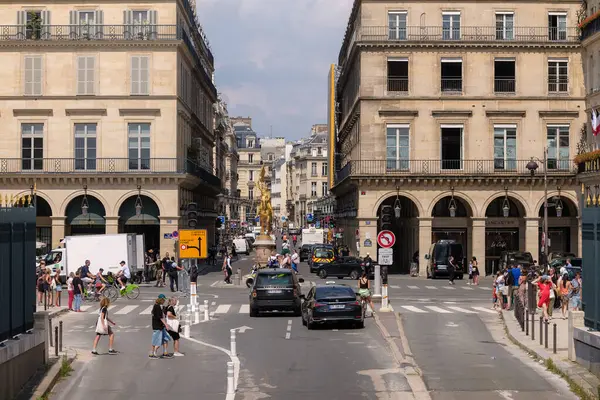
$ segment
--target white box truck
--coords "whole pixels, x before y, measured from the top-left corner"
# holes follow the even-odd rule
[[[90,260],[90,273],[95,274],[102,267],[105,274],[109,272],[116,274],[120,267],[120,262],[124,260],[131,270],[132,276],[138,270],[143,270],[144,264],[144,235],[128,234],[108,234],[106,235],[95,235],[67,236],[64,240],[64,248],[58,248],[51,251],[46,257],[46,265],[52,268],[53,272],[60,271],[61,281],[66,281],[66,277],[84,264],[86,260]]]
[[[302,245],[309,244],[324,244],[324,233],[323,229],[311,228],[306,229],[302,229]]]

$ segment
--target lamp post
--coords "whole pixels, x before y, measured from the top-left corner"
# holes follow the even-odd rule
[[[397,191],[397,195],[394,206],[394,210],[395,218],[398,219],[401,217],[401,203],[399,197],[399,188],[397,185],[396,189]]]
[[[454,198],[454,187],[451,187],[451,198],[449,202],[449,207],[448,205],[449,213],[450,217],[453,218],[456,216],[456,212],[457,208],[456,202]]]
[[[532,177],[535,175],[535,171],[539,166],[537,162],[541,162],[544,167],[544,213],[543,226],[544,224],[543,235],[542,249],[544,257],[544,272],[547,273],[548,269],[548,209],[549,205],[548,200],[548,183],[547,174],[548,166],[547,164],[548,148],[544,146],[544,155],[543,160],[532,156],[526,167],[530,172]],[[560,213],[562,216],[562,204],[560,209]],[[559,216],[559,211],[557,206],[557,216]]]

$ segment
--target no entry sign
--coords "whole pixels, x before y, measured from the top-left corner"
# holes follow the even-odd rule
[[[384,230],[384,231],[379,232],[377,237],[377,241],[380,247],[385,248],[390,248],[394,245],[396,240],[395,235],[394,233],[388,230]]]

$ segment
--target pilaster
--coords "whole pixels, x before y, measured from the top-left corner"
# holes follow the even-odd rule
[[[50,217],[52,224],[51,231],[52,229],[52,241],[51,245],[53,249],[60,246],[60,242],[65,236],[65,228],[66,216],[54,216]]]
[[[427,261],[424,256],[427,255],[430,247],[432,243],[432,225],[433,217],[418,217],[419,227],[419,276],[426,277],[427,275]]]
[[[106,227],[105,225],[105,230],[106,234],[118,234],[119,232],[118,226],[119,222],[119,216],[106,216],[105,219]]]

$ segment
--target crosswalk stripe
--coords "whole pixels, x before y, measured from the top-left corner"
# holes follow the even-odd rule
[[[442,313],[454,313],[451,311],[449,311],[436,306],[424,306],[427,308],[435,312]]]
[[[448,306],[449,309],[460,312],[468,314],[478,313],[477,312],[465,309],[460,307],[454,306]]]
[[[391,285],[389,286],[393,289],[400,289],[400,286],[396,285]]]
[[[214,312],[216,314],[224,314],[228,312],[231,307],[231,305],[229,304],[220,304]]]
[[[408,288],[413,289],[419,289],[419,287],[417,286],[407,286]]]
[[[467,287],[462,287],[462,289],[467,290],[473,290],[473,288]]]
[[[248,314],[249,312],[249,305],[247,304],[242,304],[239,310],[240,315],[241,314]]]
[[[488,309],[484,307],[472,307],[473,309],[487,313],[493,314],[497,314],[499,312],[489,309]]]
[[[437,289],[437,287],[433,286],[424,286],[428,289],[433,290]]]
[[[445,289],[452,290],[456,289],[454,287],[444,286],[443,287]]]
[[[92,308],[92,306],[86,305],[80,307],[81,311],[86,311]]]
[[[147,315],[151,314],[151,312],[153,308],[153,306],[150,306],[148,307],[139,314],[142,315]]]
[[[123,307],[123,308],[115,313],[119,315],[128,314],[140,306],[134,305],[130,305]]]
[[[485,290],[486,291],[490,290],[490,288],[484,287],[479,287],[480,290]]]
[[[403,308],[410,311],[418,313],[427,313],[427,311],[420,309],[414,306],[400,306]]]

